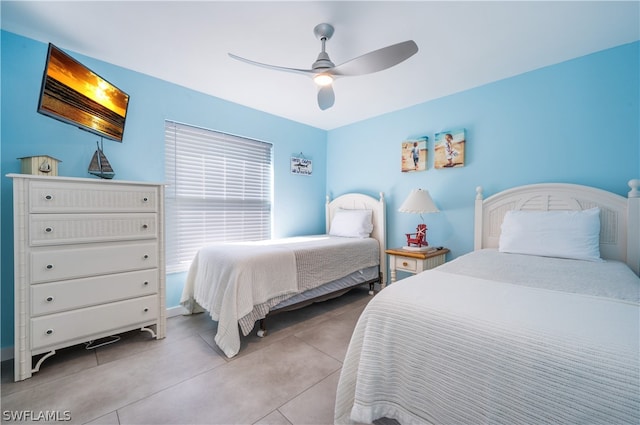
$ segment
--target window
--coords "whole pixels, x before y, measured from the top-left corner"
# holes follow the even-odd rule
[[[271,144],[177,123],[165,121],[166,209],[166,254],[167,272],[186,271],[198,250],[205,245],[218,242],[258,240],[270,239],[271,233],[272,146]]]

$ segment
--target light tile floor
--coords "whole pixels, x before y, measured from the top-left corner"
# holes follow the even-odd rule
[[[254,333],[243,338],[241,352],[232,359],[226,358],[213,342],[217,324],[206,314],[171,317],[167,323],[167,338],[154,341],[147,332],[134,331],[122,335],[122,341],[92,350],[79,346],[61,350],[53,357],[45,361],[40,371],[28,380],[13,383],[13,361],[2,362],[1,398],[3,423],[15,422],[7,420],[8,412],[31,412],[35,417],[42,412],[68,412],[72,420],[65,423],[92,424],[331,424],[337,385],[342,364],[353,329],[363,309],[371,298],[366,287],[353,290],[339,298],[312,305],[300,310],[274,315],[267,321],[268,335],[259,339]]]

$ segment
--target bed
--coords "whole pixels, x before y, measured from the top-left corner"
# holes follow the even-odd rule
[[[190,267],[180,303],[191,313],[207,311],[218,324],[215,342],[230,359],[240,351],[241,333],[246,336],[254,329],[256,321],[260,323],[259,337],[266,334],[265,318],[269,315],[302,307],[311,303],[337,297],[358,286],[369,284],[371,295],[375,283],[383,284],[386,270],[385,241],[385,201],[382,192],[378,199],[359,193],[349,193],[333,199],[326,198],[326,234],[295,237],[265,241],[238,243],[212,244],[199,250]]]
[[[539,424],[543,423],[640,424],[639,325],[640,261],[640,180],[631,180],[628,198],[586,186],[567,184],[537,184],[513,188],[484,199],[481,187],[476,190],[474,251],[438,267],[389,285],[370,301],[357,322],[344,362],[336,394],[335,423],[370,423],[381,418],[391,418],[403,424]],[[592,258],[594,247],[594,228],[598,258]]]

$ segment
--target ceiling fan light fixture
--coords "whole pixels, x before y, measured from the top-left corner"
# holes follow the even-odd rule
[[[336,66],[330,59],[326,51],[326,42],[332,37],[334,30],[333,26],[327,23],[321,23],[314,28],[314,34],[321,42],[321,50],[310,69],[291,68],[261,63],[240,57],[229,52],[229,57],[253,65],[275,70],[301,74],[311,78],[318,87],[318,105],[322,111],[334,106],[335,96],[332,85],[334,79],[339,77],[365,75],[381,71],[401,63],[418,52],[418,47],[414,41],[410,40],[385,47],[369,52]]]
[[[329,85],[333,82],[333,78],[330,74],[326,73],[318,73],[320,74],[316,74],[313,78],[313,80],[317,85],[325,87]]]

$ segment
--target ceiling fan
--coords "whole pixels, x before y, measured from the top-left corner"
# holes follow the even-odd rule
[[[317,98],[320,109],[325,110],[331,107],[335,101],[335,96],[332,86],[333,81],[338,77],[363,75],[385,70],[406,60],[418,51],[418,47],[414,41],[410,40],[385,47],[362,55],[337,66],[331,60],[325,50],[326,41],[330,39],[334,32],[334,27],[327,23],[321,23],[314,28],[314,34],[321,42],[321,50],[315,62],[311,65],[311,69],[300,69],[277,66],[257,62],[229,53],[230,57],[246,63],[275,70],[303,74],[311,77],[318,86],[318,94]]]

